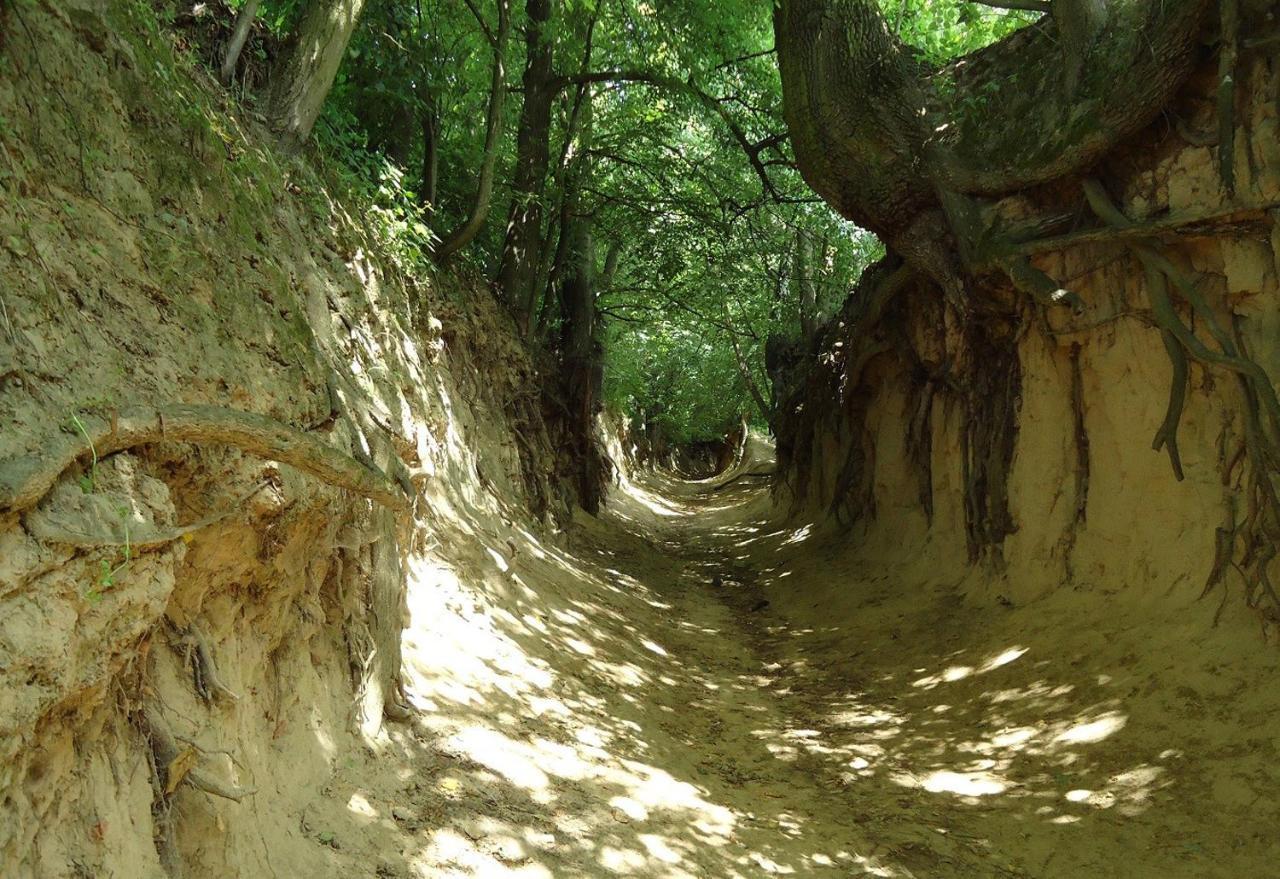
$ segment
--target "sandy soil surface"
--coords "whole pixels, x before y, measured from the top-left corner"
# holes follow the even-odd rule
[[[649,476],[619,491],[601,521],[583,517],[560,547],[542,541],[513,524],[440,549],[453,563],[413,572],[405,650],[409,698],[419,713],[383,750],[345,765],[299,818],[301,838],[326,847],[342,875],[575,877],[598,876],[1192,877],[1277,875],[1274,697],[1253,694],[1276,663],[1258,641],[1234,649],[1201,614],[1157,619],[1153,604],[1114,605],[1104,618],[1081,620],[1081,608],[1106,605],[1069,595],[1028,608],[969,602],[942,575],[934,592],[905,591],[890,572],[858,572],[842,538],[773,521],[765,489],[755,481],[689,483]]]

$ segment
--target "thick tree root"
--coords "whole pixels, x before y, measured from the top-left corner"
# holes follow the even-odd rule
[[[1081,362],[1081,344],[1073,343],[1070,356],[1072,377],[1071,390],[1074,441],[1076,456],[1075,510],[1071,532],[1073,541],[1076,528],[1085,524],[1087,517],[1088,494],[1091,471],[1090,444],[1086,426],[1083,381],[1083,372]]]
[[[195,672],[202,685],[200,688],[207,701],[211,701],[220,694],[233,701],[238,701],[240,696],[228,687],[221,679],[207,638],[199,627],[193,624],[189,628],[186,636],[192,647]]]
[[[1025,257],[1015,256],[1004,260],[1001,264],[1006,273],[1017,289],[1031,296],[1044,307],[1070,307],[1074,313],[1079,314],[1083,311],[1083,304],[1078,295],[1064,288],[1043,272],[1033,267]]]
[[[0,511],[24,511],[46,495],[63,472],[92,451],[99,457],[131,447],[162,441],[225,444],[262,458],[288,464],[325,482],[347,489],[395,510],[404,510],[410,503],[403,490],[380,471],[366,466],[306,433],[263,415],[213,406],[180,404],[156,408],[134,407],[113,414],[110,419],[87,417],[82,419],[84,434],[69,435],[60,432],[48,438],[40,454],[0,462]]]
[[[1063,232],[1075,218],[1075,214],[1056,214],[1006,229],[984,241],[975,255],[975,270],[1006,269],[1005,262],[1012,257],[1057,253],[1069,248],[1097,244],[1112,244],[1140,239],[1173,240],[1200,237],[1216,237],[1229,233],[1256,234],[1267,226],[1269,212],[1276,210],[1276,204],[1269,202],[1247,205],[1234,202],[1226,207],[1196,212],[1164,215],[1144,220],[1131,220],[1127,226],[1120,228],[1109,224],[1102,227]],[[1182,136],[1190,141],[1202,139],[1188,131]],[[1216,132],[1209,140],[1216,142]]]
[[[163,790],[171,793],[181,784],[188,784],[211,795],[237,802],[255,793],[254,789],[242,789],[217,779],[189,766],[168,727],[155,711],[149,709],[144,712],[147,731]]]
[[[1171,362],[1173,371],[1169,399],[1165,418],[1153,440],[1152,449],[1158,451],[1163,448],[1167,451],[1176,481],[1182,481],[1184,477],[1177,440],[1177,430],[1185,403],[1189,369],[1185,352],[1171,331],[1162,328],[1161,333],[1163,343]],[[1148,272],[1148,285],[1164,284],[1163,277],[1153,272]]]

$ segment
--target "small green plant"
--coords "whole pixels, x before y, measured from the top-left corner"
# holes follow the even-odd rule
[[[105,558],[99,560],[99,572],[97,580],[85,593],[85,597],[92,605],[101,601],[104,593],[114,585],[116,576],[132,561],[132,549],[127,516],[129,511],[123,506],[116,506],[116,512],[122,523],[124,531],[124,543],[118,564],[113,564],[113,560]]]
[[[81,475],[78,479],[78,483],[85,494],[91,494],[95,490],[97,478],[98,459],[96,448],[83,423],[77,414],[73,412],[71,416],[71,423],[84,439],[89,446],[92,457],[91,467],[89,473]]]

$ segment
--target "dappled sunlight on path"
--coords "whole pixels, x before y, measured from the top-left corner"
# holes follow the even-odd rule
[[[458,536],[411,566],[404,671],[414,720],[334,779],[309,822],[360,820],[367,832],[337,860],[369,855],[376,876],[660,877],[744,877],[765,876],[1003,877],[1264,875],[1270,846],[1242,833],[1230,842],[1237,864],[1258,864],[1257,870],[1219,867],[1207,855],[1227,838],[1190,796],[1207,774],[1190,736],[1170,731],[1114,652],[1133,648],[1111,638],[1112,652],[1095,650],[1097,632],[1062,633],[1059,619],[983,615],[950,587],[910,595],[888,577],[859,576],[842,535],[773,518],[766,491],[757,484],[687,483],[652,473],[624,486],[600,520],[583,516],[566,536],[543,539],[511,523]],[[859,590],[837,615],[821,604],[845,590]]]

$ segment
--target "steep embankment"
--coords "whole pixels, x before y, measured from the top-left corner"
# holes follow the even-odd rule
[[[962,321],[944,310],[937,290],[909,283],[878,316],[867,283],[783,383],[789,395],[778,431],[788,500],[853,524],[867,563],[901,572],[902,583],[929,584],[968,575],[971,594],[1020,603],[1066,587],[1089,591],[1100,603],[1158,592],[1178,601],[1210,588],[1209,616],[1228,592],[1223,622],[1255,633],[1280,615],[1280,600],[1268,581],[1280,514],[1269,480],[1275,469],[1275,437],[1268,397],[1280,370],[1280,107],[1280,67],[1270,49],[1241,50],[1235,63],[1232,137],[1219,144],[1220,58],[1206,50],[1194,76],[1159,121],[1088,173],[982,207],[978,248],[1003,238],[1012,253],[1029,255],[1035,268],[1081,297],[1082,309],[1038,307],[993,274]],[[1271,20],[1259,4],[1245,4],[1243,35],[1254,35]],[[1160,332],[1179,322],[1200,339],[1207,356]],[[1124,219],[1099,215],[1100,195],[1110,198],[1140,230],[1115,228]],[[1235,191],[1229,194],[1219,157],[1226,150]],[[1245,597],[1255,610],[1252,625],[1245,623]],[[1162,290],[1175,304],[1162,311]]]
[[[0,873],[9,876],[117,875],[267,875],[273,852],[284,876],[324,862],[280,839],[333,771],[387,738],[383,719],[407,716],[400,685],[404,585],[410,573],[438,558],[439,531],[510,521],[525,508],[562,509],[550,441],[541,426],[535,370],[486,292],[452,278],[411,280],[387,250],[306,165],[281,162],[248,118],[218,105],[218,92],[179,57],[143,3],[62,0],[0,7],[0,444]]]

